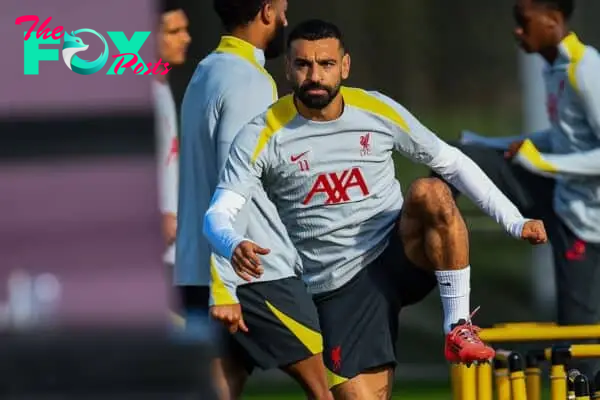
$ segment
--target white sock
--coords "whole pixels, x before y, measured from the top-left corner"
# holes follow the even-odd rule
[[[468,320],[470,313],[470,266],[459,270],[437,271],[435,272],[437,279],[444,312],[444,329],[445,333],[449,333],[452,325],[456,323],[461,319]]]

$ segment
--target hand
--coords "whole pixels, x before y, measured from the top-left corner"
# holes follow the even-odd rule
[[[248,332],[248,329],[243,319],[242,312],[240,304],[231,304],[229,305],[218,305],[210,307],[210,313],[211,317],[218,321],[222,322],[228,329],[231,334],[236,333],[239,329],[243,332]]]
[[[505,159],[512,159],[519,151],[524,141],[525,140],[519,140],[510,144],[509,148],[504,154]]]
[[[530,220],[524,224],[521,236],[523,240],[526,240],[535,245],[540,244],[546,243],[548,239],[544,225],[542,221],[538,220]]]
[[[259,278],[264,271],[258,255],[266,255],[270,253],[270,250],[262,248],[254,243],[249,241],[242,241],[235,249],[231,260],[234,270],[239,277],[249,282],[254,278]]]

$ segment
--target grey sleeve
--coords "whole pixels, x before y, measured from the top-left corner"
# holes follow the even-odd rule
[[[261,135],[265,127],[265,119],[263,114],[248,124],[243,127],[232,143],[228,157],[224,167],[221,172],[219,183],[216,188],[231,190],[247,199],[251,197],[254,189],[262,186],[262,177],[270,166],[271,162],[269,154],[271,153],[270,148],[271,142],[263,142]]]

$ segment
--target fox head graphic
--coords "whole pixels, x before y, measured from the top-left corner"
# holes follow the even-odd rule
[[[89,75],[99,71],[104,66],[108,59],[108,44],[102,35],[95,31],[90,29],[81,29],[70,33],[65,32],[62,53],[63,59],[68,68],[79,74],[85,75]],[[93,61],[87,61],[80,58],[75,54],[89,49],[89,45],[87,45],[78,37],[76,35],[83,32],[93,34],[101,40],[104,46],[104,49],[98,58]]]
[[[79,52],[87,50],[90,47],[84,43],[81,39],[76,36],[71,31],[71,35],[65,32],[63,45],[62,52],[63,59],[66,65],[72,70],[72,66],[71,62],[75,54]]]

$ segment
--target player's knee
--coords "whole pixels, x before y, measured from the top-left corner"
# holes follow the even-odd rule
[[[412,207],[422,213],[426,220],[440,224],[449,224],[456,216],[458,212],[450,190],[446,183],[437,178],[423,178],[415,181],[410,187],[406,201],[407,207]]]

